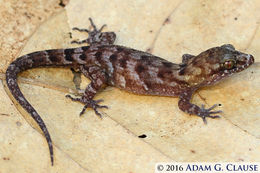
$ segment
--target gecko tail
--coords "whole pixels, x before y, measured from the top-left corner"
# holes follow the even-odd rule
[[[51,162],[52,166],[53,166],[54,161],[53,156],[53,147],[51,138],[46,126],[44,122],[40,116],[32,106],[26,99],[22,93],[17,83],[17,77],[18,73],[24,70],[26,70],[25,68],[27,67],[27,69],[31,68],[31,65],[28,66],[28,64],[26,66],[26,63],[31,63],[27,61],[29,60],[25,58],[27,57],[25,56],[23,56],[19,58],[11,63],[8,68],[6,72],[6,82],[8,87],[10,91],[13,96],[19,103],[31,116],[37,123],[41,129],[47,141],[49,149]]]

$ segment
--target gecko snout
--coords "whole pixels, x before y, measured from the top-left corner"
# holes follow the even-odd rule
[[[238,56],[237,61],[237,67],[238,69],[236,70],[240,71],[248,67],[254,63],[254,57],[252,55],[248,54],[242,54]]]
[[[247,53],[248,57],[248,61],[250,65],[254,63],[254,57],[252,55],[248,54]]]
[[[245,54],[241,55],[244,56],[242,58],[244,62],[245,63],[249,65],[253,64],[254,62],[254,57],[250,54]]]

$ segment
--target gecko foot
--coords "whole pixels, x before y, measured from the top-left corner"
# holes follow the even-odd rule
[[[217,111],[210,111],[213,109],[218,106],[218,104],[214,104],[214,105],[207,109],[205,109],[205,105],[202,104],[201,111],[198,115],[199,116],[202,118],[204,123],[207,124],[206,118],[208,117],[209,118],[214,118],[212,119],[219,118],[221,117],[218,115],[212,115],[210,114],[215,114],[222,113],[222,112],[221,110]]]
[[[86,29],[82,29],[75,27],[71,29],[81,32],[87,32],[89,34],[87,39],[81,41],[77,41],[75,40],[70,43],[75,44],[80,44],[87,43],[91,45],[96,44],[100,44],[104,45],[113,44],[115,40],[116,36],[114,32],[102,32],[103,28],[107,25],[105,24],[99,29],[98,29],[91,18],[89,18],[91,24],[92,30]]]
[[[72,96],[68,95],[66,95],[66,97],[71,99],[73,101],[77,101],[82,103],[85,104],[81,112],[80,111],[80,116],[82,116],[87,108],[92,108],[95,112],[95,114],[99,116],[101,118],[102,118],[102,114],[96,109],[103,108],[109,109],[108,108],[108,107],[104,105],[99,105],[99,103],[103,101],[102,99],[98,100],[90,100],[83,96],[80,98],[73,98]]]

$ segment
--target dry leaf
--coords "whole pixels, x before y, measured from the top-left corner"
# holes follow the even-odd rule
[[[30,38],[22,51],[21,55],[38,50],[71,47],[67,19],[71,27],[89,28],[88,18],[92,17],[97,26],[107,23],[106,31],[115,31],[117,35],[117,44],[151,52],[173,62],[179,62],[183,53],[197,54],[208,48],[226,43],[233,43],[237,49],[251,53],[255,56],[256,63],[250,68],[223,81],[215,86],[205,88],[199,91],[193,98],[193,103],[210,105],[221,102],[224,113],[220,120],[208,120],[208,125],[204,125],[201,119],[195,116],[190,116],[179,110],[177,105],[178,99],[174,98],[135,95],[115,88],[109,88],[97,95],[97,99],[102,98],[110,108],[102,111],[107,115],[101,120],[96,116],[92,110],[88,110],[82,117],[77,117],[83,105],[79,103],[72,102],[63,96],[73,89],[72,74],[68,69],[34,69],[23,73],[19,84],[25,96],[32,104],[44,120],[52,137],[54,145],[55,161],[54,169],[50,167],[48,147],[43,137],[29,126],[15,109],[8,97],[1,87],[0,94],[4,99],[0,112],[1,128],[0,132],[4,143],[4,149],[0,150],[2,159],[0,165],[6,165],[7,172],[16,172],[12,165],[16,165],[23,173],[27,168],[33,172],[56,170],[70,172],[152,172],[156,162],[171,161],[260,161],[260,132],[259,123],[260,119],[259,84],[259,58],[260,54],[259,41],[259,2],[238,0],[232,1],[183,1],[179,0],[155,1],[122,1],[118,0],[110,1],[106,0],[94,1],[73,0],[66,8],[67,16],[63,13],[54,16],[39,27],[34,35]],[[86,35],[73,32],[73,38],[85,39]],[[84,79],[82,89],[86,86],[89,81]],[[137,137],[141,135],[147,136],[143,139]],[[14,150],[19,147],[19,152]]]

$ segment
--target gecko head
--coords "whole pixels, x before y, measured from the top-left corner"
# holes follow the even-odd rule
[[[221,46],[209,49],[195,57],[190,62],[188,65],[190,65],[194,68],[198,68],[201,71],[199,75],[197,75],[197,80],[199,77],[199,84],[206,85],[210,85],[215,83],[226,77],[238,72],[242,71],[247,68],[254,63],[254,58],[252,55],[248,54],[235,50],[234,46],[230,44],[225,44]]]

